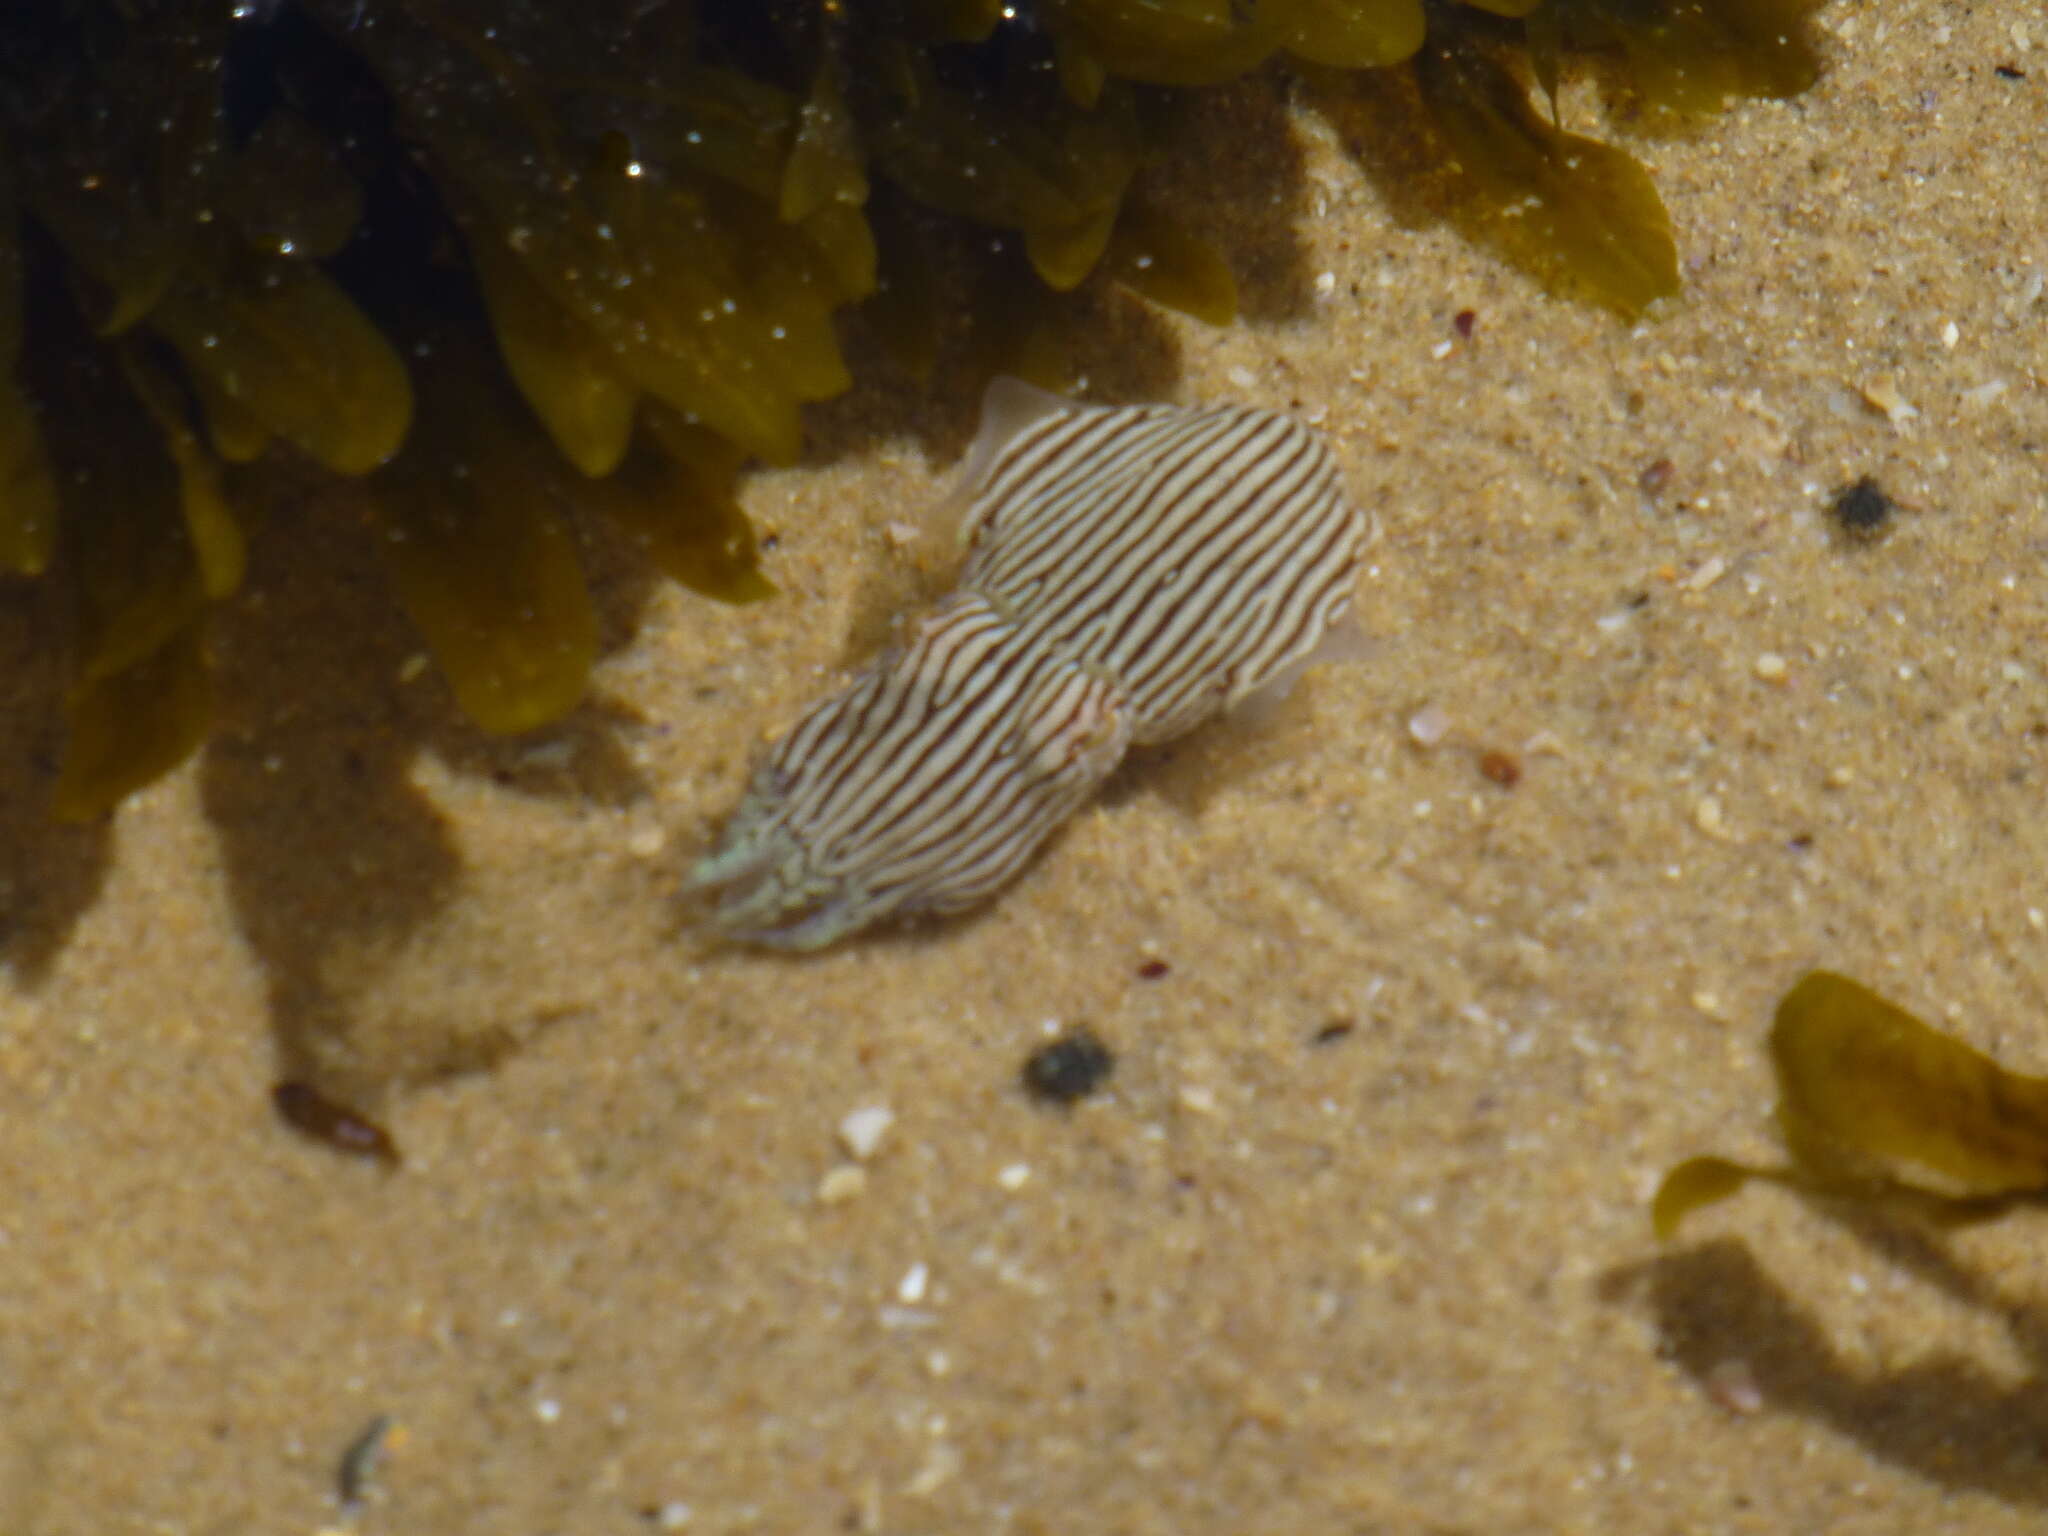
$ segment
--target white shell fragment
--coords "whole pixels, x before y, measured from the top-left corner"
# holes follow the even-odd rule
[[[886,1105],[868,1105],[855,1109],[843,1117],[838,1127],[838,1136],[842,1146],[856,1162],[865,1162],[874,1156],[895,1120],[895,1114]]]
[[[1288,416],[1245,407],[1091,406],[1001,379],[991,386],[964,479],[966,563],[958,587],[838,694],[815,705],[763,761],[714,852],[694,869],[693,884],[719,892],[713,920],[729,936],[779,947],[815,949],[886,917],[957,911],[985,899],[1020,871],[1048,834],[1090,797],[1131,746],[1172,739],[1297,668],[1347,609],[1369,529],[1345,498],[1326,441]]]

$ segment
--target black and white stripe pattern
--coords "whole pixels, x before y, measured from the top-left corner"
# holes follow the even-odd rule
[[[1304,425],[1276,413],[1235,406],[1200,409],[1147,406],[1116,409],[1070,407],[1021,432],[995,460],[969,514],[970,557],[961,584],[1003,603],[1037,639],[1115,675],[1130,700],[1135,745],[1168,740],[1229,706],[1309,650],[1348,605],[1364,532],[1360,516],[1345,503],[1328,446]]]
[[[714,853],[693,872],[698,886],[721,889],[714,920],[735,938],[812,949],[890,915],[953,912],[984,899],[1017,873],[1047,835],[1089,797],[1131,745],[1170,740],[1304,659],[1348,606],[1367,525],[1345,499],[1326,443],[1289,417],[1242,407],[1085,407],[1002,381],[992,389],[969,473],[974,492],[963,533],[970,550],[959,588],[839,694],[816,705],[768,756]]]

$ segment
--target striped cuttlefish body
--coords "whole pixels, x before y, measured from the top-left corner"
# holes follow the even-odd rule
[[[1325,440],[1288,416],[1247,407],[1097,406],[1074,403],[1007,379],[992,384],[964,477],[966,562],[955,590],[840,692],[813,707],[760,764],[715,850],[693,870],[693,884],[719,892],[712,921],[731,937],[784,948],[816,949],[883,918],[957,911],[982,901],[1019,872],[1048,835],[1090,797],[1132,746],[1170,740],[1300,667],[1347,609],[1369,529],[1346,499]]]

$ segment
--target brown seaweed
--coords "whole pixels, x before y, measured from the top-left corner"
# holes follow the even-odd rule
[[[2015,1197],[2048,1193],[2048,1077],[2020,1076],[1844,976],[1817,970],[1800,979],[1779,1004],[1769,1043],[1780,1096],[1776,1118],[1791,1163],[1766,1169],[1714,1157],[1693,1158],[1668,1172],[1653,1202],[1653,1221],[1660,1236],[1670,1237],[1687,1214],[1760,1178],[1821,1195],[1910,1207],[1944,1223],[1980,1219]]]
[[[736,488],[745,463],[798,458],[805,407],[851,387],[840,322],[851,308],[912,374],[929,377],[944,346],[937,273],[969,254],[967,366],[1067,386],[1082,293],[1105,282],[1215,325],[1236,315],[1236,282],[1222,256],[1181,224],[1154,173],[1172,139],[1170,102],[1277,60],[1334,71],[1407,70],[1430,131],[1457,169],[1461,226],[1552,286],[1632,317],[1678,286],[1669,221],[1650,179],[1627,153],[1556,125],[1561,84],[1586,59],[1644,129],[1682,127],[1733,98],[1804,90],[1819,67],[1803,0],[1044,0],[868,0],[553,8],[484,0],[291,0],[237,8],[141,0],[26,0],[0,19],[0,573],[67,571],[83,616],[60,807],[89,816],[185,755],[207,729],[206,611],[238,591],[250,537],[222,466],[296,460],[366,486],[398,591],[465,710],[490,730],[520,730],[557,717],[580,699],[595,643],[573,530],[584,513],[614,521],[668,575],[726,602],[768,594]],[[477,381],[477,419],[456,421],[427,394],[448,365]],[[114,460],[136,465],[132,482],[97,495]]]

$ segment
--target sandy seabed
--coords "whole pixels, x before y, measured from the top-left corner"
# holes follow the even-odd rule
[[[1841,969],[2024,1070],[2046,1071],[2048,676],[2048,25],[2025,4],[1834,0],[1819,16],[1831,68],[1804,98],[1738,107],[1691,139],[1639,144],[1676,221],[1687,292],[1637,328],[1552,299],[1395,196],[1314,110],[1276,148],[1277,77],[1234,90],[1215,175],[1282,188],[1271,217],[1235,231],[1251,317],[1214,333],[1128,307],[1103,334],[1095,385],[1289,406],[1323,425],[1382,532],[1359,597],[1370,657],[1314,673],[1274,720],[1220,725],[1135,765],[984,915],[803,959],[716,950],[692,933],[676,880],[735,800],[753,751],[945,579],[936,554],[888,528],[937,494],[972,425],[971,405],[879,390],[817,414],[817,462],[748,482],[781,600],[733,613],[595,555],[613,641],[590,706],[542,741],[482,743],[457,720],[354,535],[309,510],[282,516],[222,640],[229,719],[204,757],[86,831],[44,825],[49,747],[26,706],[54,689],[19,589],[0,592],[0,653],[12,657],[0,862],[0,1531],[35,1534],[310,1532],[338,1523],[336,1461],[375,1414],[395,1420],[354,1528],[374,1532],[1386,1533],[2037,1532],[2048,1518],[2048,1214],[1941,1236],[1860,1227],[1766,1188],[1713,1209],[1659,1247],[1645,1211],[1659,1172],[1695,1152],[1773,1158],[1764,1034],[1776,998],[1808,967]],[[316,1075],[387,1121],[406,1155],[391,1173],[287,1134],[267,1096],[280,1075]],[[1086,1021],[1120,1053],[1110,1091],[1065,1113],[1026,1100],[1017,1068],[1052,1025]],[[1867,472],[1904,507],[1882,539],[1845,541],[1825,513],[1831,491]],[[864,1106],[895,1119],[854,1177],[836,1127]],[[1481,772],[1489,750],[1520,762],[1511,788]]]

